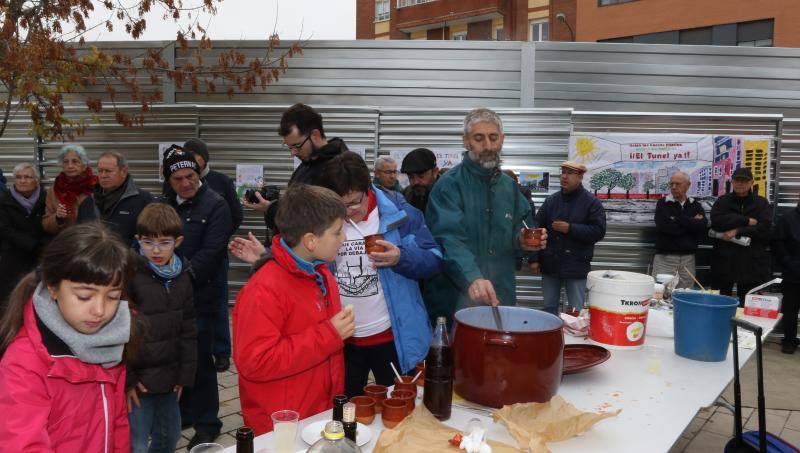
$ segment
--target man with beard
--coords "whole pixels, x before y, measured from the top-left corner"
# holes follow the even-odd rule
[[[523,248],[520,241],[523,222],[532,223],[531,208],[511,178],[500,171],[500,156],[504,139],[502,121],[494,111],[486,108],[473,109],[465,118],[463,143],[466,150],[461,163],[450,170],[435,184],[428,200],[426,219],[430,230],[444,252],[443,273],[426,283],[424,297],[431,320],[443,315],[451,321],[456,310],[473,305],[516,305],[515,260],[526,252],[539,250],[546,245],[546,234],[542,239],[542,246],[534,249]]]
[[[561,163],[561,191],[548,196],[536,215],[536,225],[547,229],[550,240],[545,249],[536,256],[531,257],[530,269],[535,274],[542,273],[544,310],[558,315],[561,290],[562,285],[566,287],[568,305],[576,310],[582,309],[585,303],[586,279],[589,272],[595,244],[606,235],[606,221],[604,209],[599,200],[582,186],[583,176],[587,169],[585,165],[571,160]]]
[[[401,167],[401,172],[407,175],[409,182],[409,186],[404,190],[403,195],[410,204],[425,213],[428,202],[428,197],[433,186],[439,177],[439,170],[434,153],[430,150],[426,148],[418,148],[413,150],[403,159]]]
[[[300,183],[315,185],[325,163],[348,149],[343,140],[339,138],[327,139],[323,126],[322,116],[309,106],[299,103],[292,106],[283,113],[278,132],[282,138],[284,147],[290,150],[292,156],[297,158],[302,162],[291,175],[288,185]],[[278,232],[275,221],[279,200],[271,202],[263,198],[260,193],[256,192],[258,203],[253,203],[243,200],[244,206],[264,213],[266,226],[274,232]]]

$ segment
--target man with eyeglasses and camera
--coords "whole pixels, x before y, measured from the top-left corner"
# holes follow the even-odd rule
[[[292,106],[282,115],[278,132],[283,139],[283,146],[289,149],[293,157],[297,157],[302,162],[291,175],[288,185],[300,183],[315,185],[324,165],[333,158],[348,150],[343,140],[339,138],[327,138],[323,127],[322,116],[312,108],[301,103]],[[247,200],[243,200],[244,206],[264,213],[266,226],[276,233],[275,217],[280,200],[269,201],[259,192],[254,192],[257,202],[253,203]]]
[[[670,195],[657,201],[655,212],[656,233],[656,253],[653,260],[653,276],[660,274],[678,274],[679,278],[676,288],[692,288],[694,284],[693,277],[696,273],[695,255],[701,238],[706,235],[708,224],[704,209],[696,199],[688,196],[691,181],[689,175],[682,171],[676,171],[670,178]]]
[[[232,230],[232,224],[230,210],[225,200],[200,180],[201,170],[193,155],[175,145],[164,153],[163,175],[172,190],[166,194],[167,201],[177,212],[183,223],[183,241],[177,249],[180,255],[190,262],[193,273],[194,304],[197,318],[197,368],[194,386],[185,390],[181,402],[181,419],[184,426],[194,426],[195,434],[189,444],[189,448],[201,443],[212,442],[220,433],[222,424],[218,417],[219,406],[216,370],[213,355],[214,323],[223,289],[222,272],[228,239]]]

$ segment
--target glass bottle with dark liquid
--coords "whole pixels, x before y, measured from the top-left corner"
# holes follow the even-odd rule
[[[450,418],[451,412],[453,385],[453,361],[452,352],[446,328],[446,321],[445,317],[438,317],[431,345],[425,361],[425,376],[423,402],[427,409],[439,420],[446,420]]]

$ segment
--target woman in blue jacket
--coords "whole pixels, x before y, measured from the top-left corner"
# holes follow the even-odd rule
[[[334,266],[343,306],[352,305],[356,320],[356,334],[345,343],[345,393],[350,397],[361,394],[371,370],[378,384],[392,385],[394,376],[391,363],[402,372],[410,371],[427,353],[432,335],[427,313],[417,281],[439,274],[441,264],[441,251],[426,226],[422,213],[410,205],[397,193],[382,190],[371,184],[369,170],[365,162],[356,153],[346,152],[327,163],[322,171],[319,184],[339,194],[347,207],[348,222],[344,226],[346,239],[340,248]],[[381,233],[383,240],[376,241],[385,251],[373,251],[366,248],[364,236]]]

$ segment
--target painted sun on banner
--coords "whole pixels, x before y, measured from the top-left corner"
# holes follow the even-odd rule
[[[768,197],[769,177],[769,137],[742,136],[722,136],[683,134],[632,134],[595,133],[573,135],[570,139],[569,158],[585,164],[588,170],[583,180],[584,187],[602,200],[610,222],[628,224],[652,224],[656,200],[670,194],[669,181],[673,173],[680,171],[687,173],[693,182],[688,195],[697,199],[709,210],[716,197],[731,192],[731,175],[737,169],[743,167],[750,168],[754,175],[754,191],[762,196]]]

